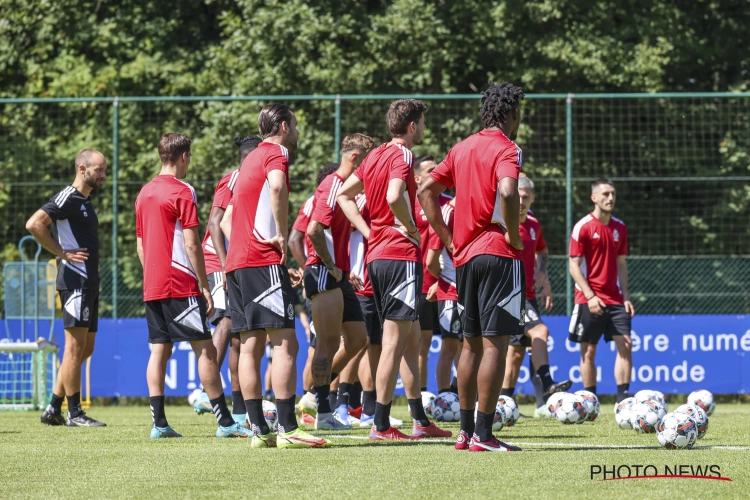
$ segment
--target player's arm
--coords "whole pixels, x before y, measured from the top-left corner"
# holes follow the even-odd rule
[[[223,269],[225,269],[226,263],[226,241],[220,225],[226,210],[218,206],[214,206],[211,210],[208,222],[208,230],[216,253]]]
[[[626,311],[633,317],[635,314],[634,306],[630,300],[628,288],[628,272],[626,259],[626,255],[619,255],[617,258],[617,271],[619,283],[623,298]]]
[[[306,260],[304,252],[304,239],[305,233],[296,229],[292,229],[289,234],[289,239],[288,246],[293,257],[300,267],[303,268],[305,264]]]
[[[605,306],[602,300],[597,296],[590,286],[582,271],[581,267],[584,260],[583,256],[571,256],[569,259],[569,271],[575,283],[581,290],[588,302],[589,311],[595,315],[601,315]]]
[[[141,237],[137,237],[137,254],[141,263],[142,267],[144,267],[144,254],[143,241]]]
[[[213,302],[207,278],[205,265],[200,236],[198,232],[198,226],[194,226],[183,230],[186,253],[195,271],[199,282],[201,286],[203,295],[206,301],[207,309],[207,317],[213,315]]]
[[[365,239],[369,239],[370,233],[370,229],[360,212],[355,201],[356,196],[364,190],[364,182],[356,175],[350,175],[341,188],[337,197],[337,202],[347,218],[362,235]]]
[[[337,268],[331,255],[328,249],[325,235],[325,231],[328,227],[318,221],[311,219],[307,230],[307,234],[316,253],[331,274],[337,281],[341,281],[343,274],[341,270]]]
[[[230,235],[231,233],[232,221],[233,205],[230,204],[224,213],[220,222],[220,228],[224,236],[227,240],[231,241]]]
[[[503,177],[499,183],[498,188],[501,205],[501,213],[506,225],[506,232],[505,239],[509,245],[518,250],[523,250],[523,244],[520,236],[519,225],[520,198],[517,187],[517,180],[512,177]]]
[[[439,238],[451,254],[454,250],[453,245],[452,234],[442,216],[441,209],[439,202],[439,196],[448,188],[442,183],[435,181],[433,178],[429,177],[421,184],[418,194],[421,206],[428,221]]]
[[[280,264],[286,265],[287,249],[288,217],[288,198],[289,194],[286,182],[286,174],[283,170],[275,169],[268,172],[267,177],[269,184],[270,203],[272,212],[276,225],[276,235],[272,238],[262,242],[277,247],[281,253]]]
[[[435,250],[430,248],[427,253],[427,258],[426,260],[428,272],[436,278],[440,278],[441,266],[439,260],[440,255],[440,251]]]
[[[88,258],[88,253],[86,248],[81,248],[63,249],[61,245],[53,238],[47,227],[53,222],[51,216],[41,209],[35,212],[28,220],[25,227],[40,245],[54,255],[63,259],[69,262],[78,263],[84,263]]]
[[[386,200],[393,214],[401,223],[404,229],[412,239],[422,242],[416,225],[412,219],[406,199],[403,195],[405,193],[407,186],[406,182],[400,178],[392,178],[389,182],[386,196]]]

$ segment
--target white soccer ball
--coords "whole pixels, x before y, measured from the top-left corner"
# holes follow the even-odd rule
[[[188,399],[189,405],[193,406],[202,393],[202,389],[198,388],[194,390],[188,395]]]
[[[520,411],[518,407],[512,397],[506,396],[501,395],[498,400],[497,406],[503,406],[505,415],[504,426],[512,427],[517,422],[520,417]]]
[[[664,394],[659,391],[651,390],[641,390],[636,393],[634,397],[637,402],[641,402],[651,400],[658,402],[666,411],[668,404],[664,395]]]
[[[701,407],[706,413],[710,417],[713,413],[716,405],[712,393],[706,390],[696,390],[691,393],[688,397],[687,403],[695,405]]]
[[[586,421],[594,421],[598,416],[600,412],[600,404],[596,395],[589,391],[582,390],[574,393],[582,398],[584,403],[584,408],[586,412]]]
[[[494,414],[493,419],[492,430],[495,432],[499,432],[505,425],[506,419],[505,406],[498,401]],[[478,401],[475,407],[475,413],[474,417],[476,421],[478,409]]]
[[[633,408],[636,403],[634,397],[629,397],[615,405],[615,419],[618,426],[622,429],[632,429],[632,426],[630,422],[633,411]]]
[[[458,397],[455,393],[448,392],[441,393],[433,400],[431,409],[433,417],[438,421],[443,422],[454,422],[460,420],[460,405]]]
[[[631,418],[630,422],[633,429],[640,433],[652,433],[656,432],[656,426],[661,419],[660,414],[663,410],[662,406],[654,400],[647,400],[645,401],[636,403],[631,410]]]
[[[276,405],[272,401],[263,400],[262,403],[263,416],[272,432],[276,432],[278,428],[278,413]]]
[[[697,439],[702,439],[708,431],[709,420],[707,414],[700,406],[685,404],[675,409],[675,413],[684,413],[691,417],[696,421],[697,427]]]
[[[555,416],[557,420],[567,425],[582,422],[585,420],[586,416],[583,399],[579,396],[569,393],[565,393],[562,399],[557,404],[555,408]]]
[[[681,412],[673,412],[666,415],[657,425],[657,437],[661,445],[669,449],[682,449],[691,448],[697,439],[698,432],[696,423],[693,417]]]
[[[562,392],[554,393],[548,398],[545,406],[547,411],[547,417],[555,417],[555,409],[557,405],[563,398],[566,393]]]
[[[433,393],[424,390],[421,394],[421,399],[425,412],[428,416],[431,415],[432,405],[433,402],[436,397]]]

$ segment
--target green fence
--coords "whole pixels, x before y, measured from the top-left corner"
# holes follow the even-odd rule
[[[574,223],[590,210],[589,183],[596,177],[607,176],[616,182],[618,200],[615,214],[629,225],[630,234],[630,291],[640,314],[749,314],[750,228],[747,222],[750,211],[750,93],[697,94],[585,94],[529,95],[524,102],[522,124],[517,141],[524,150],[524,171],[537,183],[537,201],[533,210],[542,222],[552,257],[551,275],[556,304],[552,314],[565,314],[570,310],[571,284],[566,271],[566,240]],[[197,189],[201,219],[205,224],[216,180],[239,162],[233,136],[255,134],[257,113],[267,102],[286,102],[296,111],[301,134],[298,151],[293,155],[291,209],[295,211],[312,190],[317,168],[337,158],[341,137],[359,131],[387,141],[384,115],[392,99],[417,96],[429,105],[425,143],[415,148],[415,154],[432,154],[440,159],[453,144],[481,128],[478,95],[320,95],[316,96],[146,97],[43,99],[0,99],[0,262],[17,259],[15,244],[25,233],[24,220],[73,178],[73,160],[80,149],[91,146],[105,152],[111,170],[105,190],[93,196],[100,219],[102,302],[103,316],[129,317],[143,315],[140,287],[141,273],[135,250],[133,202],[142,185],[159,171],[156,143],[164,131],[178,131],[194,137],[193,159],[187,180]]]

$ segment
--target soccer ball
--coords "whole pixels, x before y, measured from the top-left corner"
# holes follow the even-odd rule
[[[546,403],[547,415],[549,417],[555,417],[555,409],[557,405],[563,398],[566,393],[562,392],[554,393],[548,398]]]
[[[630,397],[615,405],[615,419],[618,426],[622,429],[632,429],[631,421],[631,417],[633,413],[633,408],[636,403],[634,397]]]
[[[654,433],[656,430],[656,426],[660,420],[660,411],[663,411],[663,407],[654,400],[647,400],[635,404],[632,409],[630,422],[633,429],[640,433]]]
[[[520,416],[520,412],[518,406],[512,398],[508,396],[500,396],[498,400],[497,406],[503,406],[505,415],[504,425],[510,427],[516,423]]]
[[[680,449],[691,448],[697,439],[698,432],[696,423],[693,417],[681,412],[673,412],[666,415],[657,425],[657,437],[661,445],[669,449]]]
[[[705,390],[698,390],[692,392],[688,397],[687,403],[701,407],[705,411],[708,417],[713,414],[715,407],[715,403],[713,395],[709,391]]]
[[[278,413],[276,405],[272,401],[263,400],[262,405],[263,416],[267,423],[271,431],[276,432],[278,428]]]
[[[565,393],[562,399],[557,404],[555,408],[555,416],[557,420],[567,425],[582,422],[585,420],[586,416],[583,399],[579,396],[569,393]]]
[[[202,393],[202,389],[198,388],[194,390],[188,395],[188,401],[189,405],[193,406]]]
[[[651,390],[641,390],[636,393],[634,397],[637,402],[641,402],[651,400],[658,402],[664,409],[666,413],[666,411],[668,404],[665,398],[664,394],[659,391]]]
[[[432,404],[436,397],[433,393],[424,390],[421,394],[421,399],[424,410],[427,416],[431,415],[432,408]],[[413,417],[411,410],[409,407],[409,414]]]
[[[454,422],[460,420],[460,405],[458,397],[456,394],[449,392],[442,392],[432,401],[432,414],[435,420],[442,422]]]
[[[586,411],[586,421],[594,421],[598,416],[600,412],[600,404],[596,395],[589,391],[582,390],[574,393],[582,398],[584,403],[584,408]]]
[[[697,439],[702,439],[705,435],[707,433],[709,421],[707,414],[700,406],[687,404],[679,406],[675,411],[675,413],[684,413],[691,417],[696,421],[697,427]]]
[[[495,432],[499,432],[505,426],[506,416],[505,410],[505,406],[498,401],[493,418],[492,430]],[[476,421],[476,419],[478,408],[478,402],[475,406],[475,413],[474,417]]]

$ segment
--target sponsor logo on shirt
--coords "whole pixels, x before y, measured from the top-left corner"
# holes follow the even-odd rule
[[[84,205],[81,205],[81,211],[83,211],[83,216],[87,217],[87,213],[86,208]]]
[[[534,228],[531,228],[530,231],[531,239],[535,241],[537,238],[536,233]]]
[[[619,236],[619,231],[616,229],[614,229],[613,232],[613,237],[615,242],[619,242],[620,234]]]
[[[600,237],[598,233],[596,232],[595,232],[592,238],[593,239],[599,239]]]

